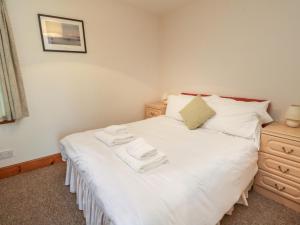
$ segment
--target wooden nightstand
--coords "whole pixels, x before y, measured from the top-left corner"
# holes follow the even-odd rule
[[[145,119],[158,116],[163,115],[165,114],[166,108],[167,105],[162,102],[155,102],[157,103],[153,103],[147,104],[145,106]]]
[[[256,176],[254,189],[258,192],[288,207],[300,212],[300,128],[290,128],[285,125],[277,123],[272,123],[272,124],[263,128],[261,138],[261,147],[259,153],[259,158],[258,163],[259,171]]]

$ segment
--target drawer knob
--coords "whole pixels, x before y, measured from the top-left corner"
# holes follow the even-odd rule
[[[288,173],[289,172],[289,168],[285,169],[283,169],[279,164],[278,169],[283,173]]]
[[[280,187],[276,182],[274,186],[278,191],[284,191],[285,189],[285,187]]]
[[[294,152],[294,150],[292,149],[288,150],[284,147],[282,147],[283,152],[287,154],[290,154]]]
[[[294,152],[294,150],[292,149],[287,153],[289,154]]]

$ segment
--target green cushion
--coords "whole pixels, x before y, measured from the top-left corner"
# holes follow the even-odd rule
[[[215,111],[210,107],[207,104],[200,96],[196,96],[198,97],[193,98],[180,112],[184,122],[189,129],[195,129],[201,126],[210,118],[215,115]]]

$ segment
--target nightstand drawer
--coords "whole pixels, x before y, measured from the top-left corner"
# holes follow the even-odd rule
[[[259,159],[258,164],[259,168],[263,170],[273,174],[293,181],[300,184],[300,164],[292,161],[288,160],[272,155],[265,153],[260,152],[259,155]]]
[[[154,117],[162,115],[162,111],[160,110],[155,109],[151,108],[146,108],[145,111],[145,117],[148,118]]]
[[[284,158],[298,162],[300,162],[300,142],[274,136],[270,135],[262,134],[261,147],[261,151],[264,152],[278,156]]]
[[[289,181],[283,178],[278,177],[272,174],[259,170],[259,171],[254,182],[258,185],[264,188],[277,194],[293,201],[297,203],[300,203],[300,184],[294,183],[296,182]]]

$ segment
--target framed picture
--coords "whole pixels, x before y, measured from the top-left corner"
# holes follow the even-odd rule
[[[82,20],[73,19],[61,17],[46,15],[42,14],[38,14],[39,23],[42,42],[44,51],[62,52],[85,53],[87,52],[86,45],[84,29],[84,24]]]

